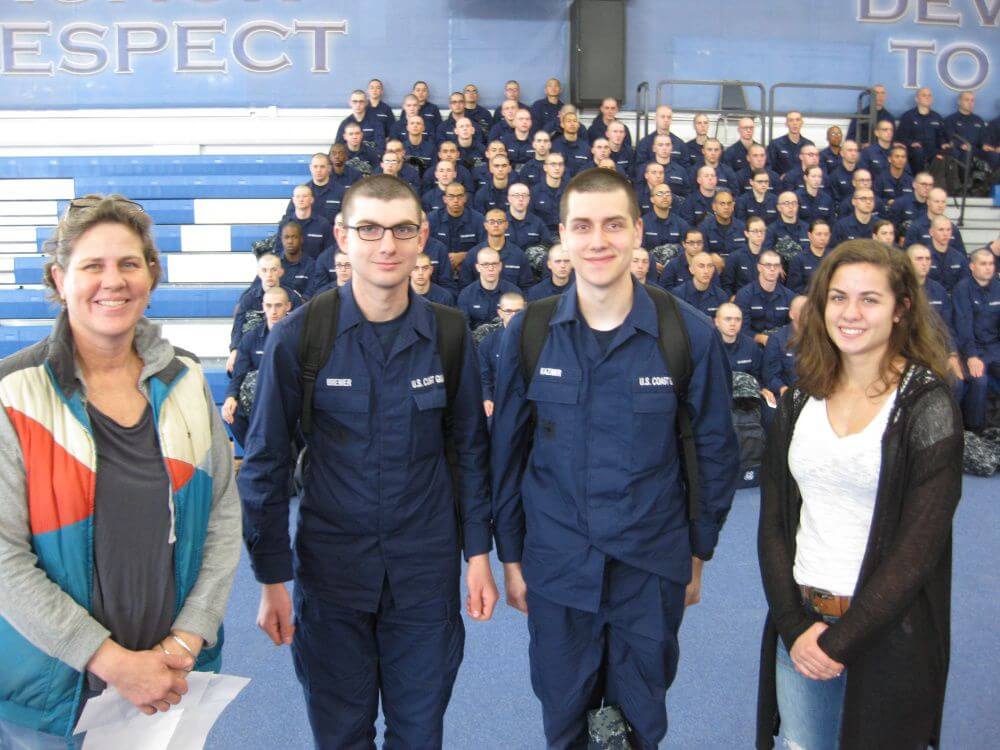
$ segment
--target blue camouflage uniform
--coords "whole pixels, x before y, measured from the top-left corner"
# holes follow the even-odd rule
[[[978,430],[984,426],[986,417],[988,392],[1000,390],[1000,280],[995,275],[985,287],[970,276],[961,280],[952,291],[958,348],[964,360],[973,357],[981,358],[986,368],[981,377],[971,377],[966,362],[965,371],[967,390],[963,404],[963,413],[967,429]]]
[[[712,281],[706,290],[697,289],[692,279],[670,289],[669,292],[709,317],[713,318],[720,305],[729,300],[729,295],[717,284],[717,279],[713,277]]]
[[[730,374],[727,359],[711,321],[680,302],[690,339],[693,367],[687,402],[697,415],[693,423],[699,463],[700,519],[689,521],[674,426],[677,403],[658,345],[658,322],[652,299],[635,283],[632,309],[619,329],[605,336],[605,348],[581,318],[574,289],[561,296],[531,383],[524,382],[519,347],[524,314],[513,317],[502,340],[495,390],[492,438],[493,513],[498,556],[505,563],[520,562],[527,585],[532,685],[541,704],[548,747],[562,748],[587,746],[587,711],[606,703],[622,706],[638,748],[655,748],[666,732],[665,694],[676,672],[678,654],[677,633],[683,613],[685,586],[691,577],[691,556],[710,559],[733,498],[739,452],[730,415]]]
[[[744,322],[744,327],[754,334],[763,333],[781,327],[789,322],[789,312],[794,293],[778,281],[773,291],[769,292],[763,289],[758,278],[742,288],[737,292],[733,301],[742,311]]]
[[[805,248],[803,252],[793,257],[789,262],[788,274],[786,286],[797,294],[805,294],[809,283],[813,274],[825,256],[819,257],[809,250]]]
[[[317,747],[362,747],[372,743],[380,696],[386,720],[386,745],[438,748],[442,742],[442,719],[462,657],[464,634],[459,596],[460,558],[488,553],[491,547],[487,441],[477,365],[471,345],[464,348],[455,398],[449,405],[436,338],[436,320],[429,303],[413,294],[393,336],[362,317],[349,283],[342,288],[334,347],[317,375],[309,450],[293,553],[290,541],[288,483],[303,392],[299,348],[304,315],[292,314],[270,332],[261,365],[258,392],[238,482],[244,509],[245,538],[255,577],[264,584],[294,580],[295,637],[291,648]],[[454,488],[445,457],[444,410],[448,407],[459,481]]]
[[[508,292],[522,292],[517,286],[501,278],[496,288],[492,290],[485,289],[478,279],[461,290],[458,297],[456,306],[466,314],[471,330],[498,317],[497,310],[501,296]]]
[[[793,331],[791,322],[781,328],[769,337],[763,352],[762,363],[763,386],[778,396],[782,387],[793,387],[797,380],[797,374],[795,370],[795,357],[789,341]]]
[[[465,252],[485,241],[484,219],[483,215],[467,207],[459,217],[453,217],[445,210],[435,211],[428,215],[429,228],[430,236],[443,243],[448,252]]]
[[[501,278],[523,290],[530,288],[535,282],[528,259],[523,250],[512,242],[505,242],[504,246],[499,250],[500,260],[503,264]],[[484,242],[468,252],[458,269],[458,286],[462,289],[478,280],[478,274],[475,268],[478,251],[489,247],[488,242]]]
[[[688,224],[672,207],[667,217],[662,219],[653,210],[642,216],[643,229],[642,246],[648,250],[667,244],[681,244],[684,233],[690,228]]]

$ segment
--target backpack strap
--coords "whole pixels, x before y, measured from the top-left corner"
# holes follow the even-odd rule
[[[316,380],[320,369],[330,357],[336,336],[339,313],[339,289],[332,288],[316,296],[305,305],[304,322],[299,341],[299,361],[302,374],[302,400],[300,416],[300,427],[303,435],[307,437],[311,434],[313,402]]]
[[[437,350],[442,362],[447,396],[447,407],[449,411],[457,396],[458,388],[461,379],[462,365],[467,337],[467,327],[464,315],[457,309],[430,301],[436,320]]]
[[[681,439],[682,457],[687,490],[689,520],[700,519],[700,494],[697,455],[690,412],[687,403],[687,393],[693,369],[690,340],[679,306],[673,295],[655,286],[645,285],[646,290],[656,306],[659,332],[658,341],[662,355],[671,375],[678,403],[677,416],[677,428]]]
[[[553,296],[543,298],[528,304],[523,312],[523,322],[520,343],[520,356],[524,380],[526,385],[530,385],[536,370],[541,352],[544,347],[548,334],[550,322],[553,316],[560,297]]]

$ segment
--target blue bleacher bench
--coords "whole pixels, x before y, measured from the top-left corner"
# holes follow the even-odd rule
[[[146,315],[150,318],[225,318],[232,316],[239,297],[246,287],[235,285],[207,285],[162,286],[154,290]],[[47,299],[47,289],[0,289],[0,319],[52,320],[58,312],[58,306]],[[4,331],[14,328],[3,326]]]
[[[301,181],[308,180],[311,155],[279,155],[243,155],[158,156],[154,155],[102,156],[17,157],[0,159],[0,178],[76,178],[122,176],[217,175],[277,175],[302,174]]]
[[[120,193],[136,201],[155,199],[212,198],[289,198],[294,187],[307,181],[304,175],[298,173],[290,175],[263,175],[181,176],[164,176],[160,177],[132,176],[87,177],[74,179],[74,191],[76,195]]]
[[[275,234],[277,227],[273,224],[255,224],[251,225],[231,225],[230,230],[230,245],[234,251],[250,251],[253,243]],[[161,252],[179,252],[183,250],[182,243],[182,226],[177,224],[165,224],[155,223],[153,229],[154,239],[157,249]],[[40,253],[46,252],[45,243],[52,237],[55,227],[51,226],[36,227],[36,245]],[[220,252],[230,250],[226,248],[217,248]],[[18,283],[39,283],[22,281],[18,280]]]

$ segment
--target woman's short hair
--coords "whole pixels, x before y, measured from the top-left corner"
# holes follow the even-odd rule
[[[76,243],[83,234],[99,224],[116,224],[124,226],[136,234],[141,241],[143,256],[152,280],[151,289],[155,289],[160,279],[162,271],[152,233],[153,221],[140,205],[119,194],[104,195],[90,194],[70,202],[52,236],[43,246],[50,257],[43,267],[43,282],[50,289],[49,298],[59,299],[52,273],[53,266],[67,270]]]
[[[902,373],[895,361],[900,357],[927,367],[943,380],[949,379],[947,335],[940,317],[929,308],[923,289],[907,256],[876,240],[858,239],[842,243],[817,267],[808,290],[808,300],[792,342],[796,356],[797,386],[816,398],[827,398],[834,390],[842,373],[840,352],[826,331],[825,312],[831,279],[841,266],[865,263],[884,269],[896,304],[896,315],[900,319],[894,326],[880,368],[880,377],[884,392],[892,387]]]

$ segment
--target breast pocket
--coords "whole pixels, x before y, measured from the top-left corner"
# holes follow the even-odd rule
[[[421,460],[441,455],[443,448],[443,421],[447,398],[444,385],[437,387],[415,390],[412,393],[413,408],[412,412],[411,449],[412,460]]]
[[[367,444],[369,436],[370,392],[370,382],[360,382],[356,379],[342,379],[340,384],[330,385],[318,379],[314,396],[314,423],[338,446],[356,445],[360,451]],[[342,381],[350,381],[349,385]]]
[[[632,382],[632,466],[635,471],[643,472],[664,465],[670,457],[670,451],[675,449],[675,441],[677,399],[669,378],[664,372],[653,376],[638,378]]]
[[[558,454],[570,448],[579,437],[579,407],[581,384],[581,373],[577,370],[571,370],[541,367],[532,380],[526,395],[533,405],[536,419],[535,434],[535,449],[544,452],[552,449]],[[550,369],[554,374],[541,374]]]

